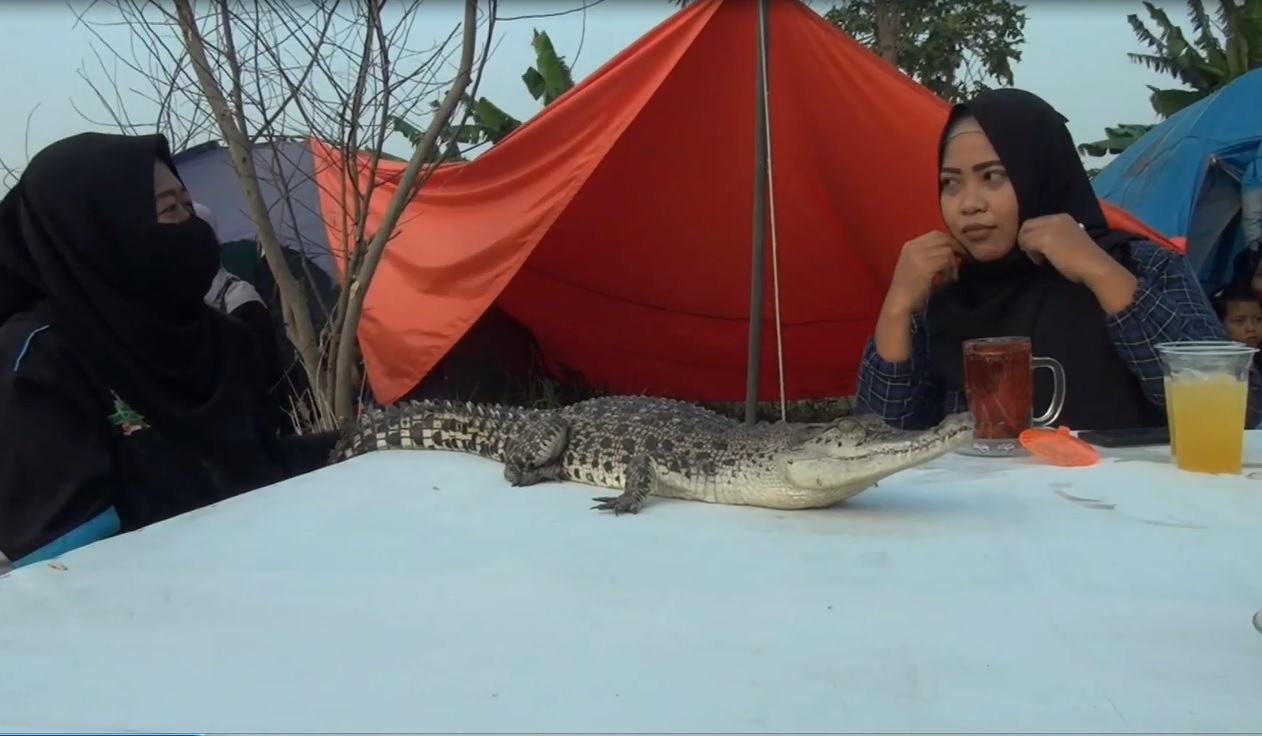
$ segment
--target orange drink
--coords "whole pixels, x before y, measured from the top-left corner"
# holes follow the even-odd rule
[[[1164,343],[1157,346],[1165,374],[1167,412],[1170,428],[1172,452],[1179,469],[1192,472],[1238,474],[1242,471],[1244,427],[1248,397],[1248,374],[1255,349],[1233,342],[1190,342],[1186,343]]]
[[[1170,439],[1171,454],[1177,460],[1177,447],[1173,406],[1173,395],[1169,378],[1164,380],[1165,390],[1167,417]]]
[[[1248,383],[1230,376],[1216,375],[1197,380],[1176,380],[1171,382],[1173,428],[1177,428],[1182,442],[1175,456],[1178,468],[1194,472],[1239,474],[1242,469],[1244,427],[1247,401]]]

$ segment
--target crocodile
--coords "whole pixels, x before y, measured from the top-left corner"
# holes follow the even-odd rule
[[[953,414],[931,429],[918,431],[896,429],[874,416],[850,416],[826,423],[762,422],[751,426],[695,405],[671,399],[630,396],[610,396],[586,400],[562,408],[542,410],[452,401],[407,401],[368,410],[346,428],[330,459],[337,463],[372,451],[398,449],[443,450],[472,454],[504,463],[504,478],[514,487],[553,481],[572,481],[622,492],[617,496],[596,497],[593,509],[631,515],[640,511],[648,496],[789,510],[829,507],[849,499],[893,474],[941,456],[970,441],[974,424],[970,413]]]

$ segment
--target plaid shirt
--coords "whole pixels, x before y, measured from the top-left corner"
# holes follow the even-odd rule
[[[1106,318],[1107,329],[1118,352],[1142,386],[1144,394],[1154,405],[1165,407],[1164,375],[1154,345],[1163,342],[1228,339],[1191,267],[1181,255],[1150,242],[1142,241],[1132,244],[1133,260],[1140,283],[1131,306]],[[968,410],[961,392],[944,389],[938,376],[930,372],[929,343],[923,311],[912,320],[912,358],[897,364],[883,360],[876,351],[874,339],[869,339],[860,364],[855,413],[876,413],[895,426],[908,429],[932,427],[948,413]],[[1262,420],[1262,375],[1255,366],[1251,370],[1246,427],[1256,427]]]

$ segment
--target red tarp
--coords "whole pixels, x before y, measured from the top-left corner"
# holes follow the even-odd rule
[[[701,402],[744,398],[750,301],[757,4],[746,0],[702,0],[671,17],[497,145],[470,163],[442,168],[410,205],[374,279],[359,334],[371,384],[378,401],[392,402],[414,387],[497,298],[505,310],[532,331],[551,366],[613,393],[664,395]],[[870,334],[902,243],[941,225],[936,188],[936,142],[949,106],[796,1],[770,2],[768,97],[786,393],[789,400],[853,394],[861,346]],[[779,398],[769,223],[761,400]],[[313,141],[324,213],[334,213],[345,182],[337,153]],[[375,221],[387,205],[403,165],[383,161],[371,208]],[[343,242],[341,217],[326,217],[331,243]],[[1115,210],[1115,222],[1155,235]]]

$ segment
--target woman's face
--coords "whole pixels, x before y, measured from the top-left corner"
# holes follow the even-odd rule
[[[1230,339],[1257,348],[1262,340],[1262,306],[1256,301],[1231,301],[1226,304],[1226,311],[1224,317],[1224,326]]]
[[[992,261],[1002,257],[1013,249],[1018,231],[1019,209],[1016,195],[1002,163],[984,133],[963,121],[966,129],[950,137],[945,146],[940,173],[940,203],[943,218],[951,234],[978,261]]]
[[[192,201],[185,187],[166,164],[158,160],[155,164],[155,203],[158,222],[162,224],[178,224],[193,216]]]

